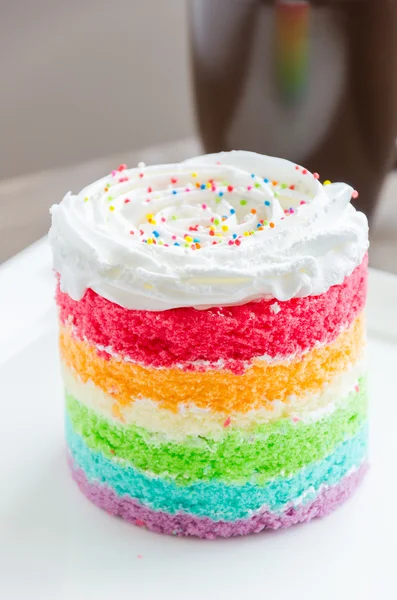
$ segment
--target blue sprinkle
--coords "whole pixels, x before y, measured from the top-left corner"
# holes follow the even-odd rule
[[[264,181],[266,183],[270,182],[269,181],[269,179],[268,178],[264,178],[263,182]]]
[[[200,186],[203,191],[206,187],[206,184],[203,184]]]
[[[267,200],[263,203],[267,206],[270,206],[271,203],[269,203],[271,202]]]
[[[231,215],[235,214],[235,209],[231,208],[233,209],[230,209],[230,214],[233,214]]]
[[[176,242],[174,242],[174,246],[180,246],[180,244]]]
[[[236,239],[237,238],[237,234],[235,232],[232,237],[234,238],[232,239]]]
[[[200,242],[200,239],[199,238],[195,238],[194,237],[193,242],[198,243]]]
[[[172,190],[172,194],[176,195],[177,193],[177,191],[176,190]]]
[[[156,238],[159,237],[159,232],[158,232],[154,230],[152,232],[153,234]]]
[[[261,225],[261,223],[258,223],[257,226],[258,229]]]
[[[224,192],[222,191],[220,191],[219,194],[220,197],[224,195]]]
[[[253,179],[255,176],[255,174],[252,173],[251,176]]]

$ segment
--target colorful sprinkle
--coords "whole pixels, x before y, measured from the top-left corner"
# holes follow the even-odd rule
[[[241,200],[240,201],[240,205],[244,206],[245,205],[247,204],[247,200],[243,199]]]

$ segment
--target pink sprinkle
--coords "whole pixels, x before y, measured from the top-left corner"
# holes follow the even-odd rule
[[[220,161],[216,161],[216,164],[219,165],[222,163]]]
[[[248,186],[247,187],[248,192],[249,191],[252,190],[252,186],[250,185]]]
[[[292,419],[295,423],[300,421],[301,420],[300,418],[295,416],[296,417],[292,417],[294,418]]]
[[[111,174],[113,177],[116,176],[117,172],[116,170],[112,170],[111,173]]]
[[[129,233],[132,235],[134,235],[134,231],[131,230]]]
[[[142,559],[143,558],[142,555],[138,554],[137,557],[138,559]]]
[[[225,428],[229,426],[231,422],[231,417],[229,416],[225,421],[223,425],[224,427]]]
[[[315,173],[313,173],[313,177],[318,180],[320,176],[319,175],[317,172]]]
[[[144,522],[139,519],[136,520],[136,525],[139,526],[144,526],[145,524]]]
[[[299,166],[297,164],[295,167],[295,170],[299,170]]]
[[[143,178],[144,174],[145,173],[139,173],[139,177],[142,178]]]
[[[144,231],[143,230],[139,230],[141,235],[144,235]]]
[[[359,385],[355,385],[355,391],[358,392],[360,391],[360,389]]]
[[[357,190],[354,190],[352,193],[352,198],[355,199],[359,196],[359,194]]]
[[[190,188],[188,187],[186,187],[185,190],[186,192],[190,192]]]
[[[214,193],[216,190],[216,186],[214,185],[213,184],[211,189]]]
[[[234,245],[234,241],[233,240],[229,240],[228,243],[230,245]]]
[[[289,210],[289,211],[292,215],[294,213],[294,209],[291,207]]]
[[[305,205],[306,203],[306,202],[302,200],[301,202],[300,200],[300,205]]]
[[[148,204],[150,202],[150,198],[147,198],[146,201]]]
[[[166,218],[162,217],[161,220],[163,222],[167,221],[166,220]]]
[[[305,174],[303,175],[307,174],[308,170],[307,172],[307,169],[303,169],[302,172],[302,174]]]
[[[205,209],[203,210],[207,209],[207,205],[206,204],[202,204],[202,209]]]
[[[124,203],[129,203],[130,201],[130,199],[126,199],[125,198]]]
[[[173,240],[176,240],[177,238],[176,234],[175,236],[174,234],[172,237]]]

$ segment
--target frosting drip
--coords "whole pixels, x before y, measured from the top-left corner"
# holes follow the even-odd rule
[[[368,248],[368,229],[366,217],[350,204],[353,188],[341,183],[323,185],[307,170],[288,161],[243,151],[235,151],[199,157],[175,164],[127,169],[122,165],[108,176],[88,186],[75,196],[69,192],[60,204],[52,207],[52,225],[49,236],[53,252],[55,270],[60,273],[61,289],[78,301],[88,288],[126,308],[158,311],[184,306],[203,307],[237,304],[267,296],[283,301],[298,296],[317,295],[342,282],[362,260]]]

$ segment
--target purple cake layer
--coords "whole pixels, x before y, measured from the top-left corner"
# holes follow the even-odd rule
[[[257,533],[264,529],[272,529],[285,528],[298,523],[309,521],[314,518],[327,515],[348,498],[361,481],[368,467],[365,462],[358,470],[345,477],[340,483],[335,486],[323,489],[314,501],[297,507],[291,505],[281,514],[264,511],[255,515],[248,519],[229,522],[225,521],[214,521],[208,518],[200,518],[186,513],[170,514],[153,510],[142,505],[137,501],[127,496],[118,496],[112,489],[98,483],[90,483],[82,470],[74,468],[71,458],[69,462],[73,477],[83,494],[97,506],[112,515],[119,516],[137,526],[143,526],[154,532],[182,536],[196,536],[201,538],[210,539]]]

